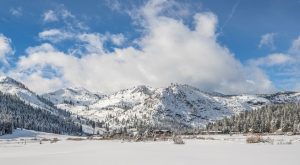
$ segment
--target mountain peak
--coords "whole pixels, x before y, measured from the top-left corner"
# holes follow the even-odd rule
[[[132,89],[132,93],[140,92],[141,93],[147,94],[151,93],[150,90],[151,92],[151,87],[144,85],[141,85],[137,86]]]
[[[86,89],[82,87],[67,87],[48,93],[44,94],[43,97],[48,99],[55,103],[55,104],[62,103],[83,104],[82,105],[90,104],[96,101],[102,97],[102,95],[100,95],[93,93]]]
[[[17,81],[12,78],[8,76],[0,76],[0,82],[9,81]]]
[[[10,77],[6,76],[1,76],[0,79],[0,84],[12,85],[17,86],[21,88],[27,89],[25,85],[18,81],[17,81],[14,79]]]
[[[63,88],[63,90],[69,91],[75,94],[84,92],[85,93],[92,93],[90,91],[82,87],[66,87],[68,88]]]
[[[1,76],[0,79],[0,91],[4,93],[5,94],[14,95],[26,103],[31,105],[31,106],[39,108],[52,112],[56,111],[55,107],[53,107],[45,100],[41,98],[35,93],[30,90],[23,84],[10,77],[6,76]]]

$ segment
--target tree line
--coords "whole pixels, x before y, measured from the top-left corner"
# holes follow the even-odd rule
[[[284,132],[300,132],[300,103],[285,103],[287,104],[268,105],[256,110],[250,111],[246,111],[234,116],[225,118],[217,121],[208,123],[206,129],[209,131],[220,131],[224,133],[236,132],[243,133],[253,132],[254,133],[273,133],[277,131]]]
[[[58,115],[48,111],[33,107],[27,104],[23,101],[18,98],[17,96],[4,94],[0,91],[0,135],[12,133],[15,128],[21,128],[32,130],[52,133],[61,134],[72,134],[77,135],[82,133],[82,128],[81,124],[74,122],[71,117],[70,113],[64,113],[62,116],[62,112]]]

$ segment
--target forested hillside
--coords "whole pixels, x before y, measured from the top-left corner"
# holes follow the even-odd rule
[[[288,132],[300,132],[300,103],[288,103],[286,104],[281,104],[275,105],[265,106],[260,109],[251,111],[246,111],[234,116],[213,122],[207,125],[207,130],[212,131],[221,131],[224,133],[235,132],[248,133],[246,132],[263,133],[272,133],[277,131]]]
[[[63,134],[81,134],[82,130],[82,125],[75,123],[71,120],[70,116],[67,112],[60,116],[52,114],[51,112],[43,110],[38,108],[34,108],[31,106],[20,100],[17,96],[7,95],[0,92],[0,135],[6,134],[8,133],[12,133],[13,129],[18,128],[22,128],[39,131],[52,133]]]

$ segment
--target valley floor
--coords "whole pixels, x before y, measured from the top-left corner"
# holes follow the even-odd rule
[[[263,164],[280,165],[284,164],[293,165],[299,164],[300,142],[300,136],[270,136],[270,138],[275,139],[274,144],[265,143],[253,144],[246,144],[245,140],[245,136],[239,135],[229,136],[225,135],[203,136],[199,139],[183,139],[187,143],[183,145],[175,145],[172,141],[156,142],[123,142],[119,140],[88,140],[76,141],[68,139],[73,137],[34,132],[35,131],[19,131],[11,135],[0,136],[0,160],[1,164],[18,165],[51,165],[70,164],[75,165],[94,164],[117,165],[164,165],[168,164],[173,165],[181,165],[185,164],[194,165],[204,164],[215,165],[226,164],[235,165],[251,165],[255,164],[258,165]],[[41,145],[39,140],[35,140],[43,138],[56,138],[60,140],[54,144],[44,140]]]

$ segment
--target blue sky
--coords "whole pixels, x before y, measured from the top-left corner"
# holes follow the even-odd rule
[[[140,84],[144,84],[159,87],[174,82],[190,84],[206,90],[215,90],[227,93],[248,93],[271,92],[285,90],[300,90],[299,62],[300,44],[297,40],[300,35],[299,28],[300,0],[267,0],[263,1],[231,0],[192,0],[174,1],[162,0],[144,1],[140,0],[132,1],[105,0],[99,1],[94,0],[84,1],[60,1],[50,0],[40,1],[36,0],[24,1],[10,0],[1,2],[0,11],[0,32],[2,39],[2,47],[10,47],[4,51],[0,51],[2,74],[11,76],[40,92],[44,92],[69,85],[78,86],[85,86],[89,89],[108,92]],[[156,21],[164,17],[177,22],[178,28],[181,23],[192,32],[195,28],[195,18],[197,14],[208,16],[210,20],[217,20],[213,28],[213,39],[207,39],[212,43],[206,47],[218,47],[211,50],[195,48],[195,56],[188,57],[168,51],[156,52],[160,45],[152,44],[153,40],[161,41],[160,36],[155,36],[156,24],[172,29],[171,22]],[[173,66],[183,68],[190,63],[187,59],[196,59],[200,62],[192,67],[188,68],[189,72],[184,73],[181,69],[179,76],[175,76],[176,72],[166,70],[170,67],[168,60],[176,59],[182,56],[185,65],[180,65],[174,61]],[[98,67],[85,68],[85,61],[95,56],[94,61],[104,61],[104,56],[112,56],[116,58],[121,55],[122,60],[128,61],[128,64],[119,66],[114,63],[94,63]],[[99,73],[99,78],[94,80],[94,76],[86,76],[83,81],[69,75],[76,74],[65,68],[78,67],[87,72],[91,69],[95,75]],[[197,54],[206,54],[210,57],[214,57],[211,52],[219,54],[228,53],[224,55],[215,55],[221,62],[207,61],[211,65],[222,64],[219,66],[201,68],[201,61],[206,61],[206,56],[198,57]],[[75,62],[71,64],[67,62],[57,65],[55,61],[51,61],[57,53],[63,53],[64,56],[56,58],[69,58],[71,55]],[[221,67],[232,68],[238,67],[239,73],[229,74],[236,69],[230,70],[220,79],[210,78],[206,72],[217,77],[224,71]],[[160,69],[165,70],[166,74],[162,77],[159,71],[154,70],[151,62],[154,58],[159,61],[165,61],[158,64]],[[140,59],[131,61],[131,57],[125,58],[127,53],[136,54],[140,56],[147,56],[150,60]],[[183,36],[175,36],[181,38],[184,43],[193,42]],[[147,55],[151,53],[162,54],[163,58]],[[250,87],[242,82],[253,84],[261,87]],[[106,71],[113,76],[104,79]],[[147,74],[153,77],[152,79],[143,77],[142,74]],[[166,46],[174,46],[174,50],[180,48],[175,44]],[[171,40],[174,36],[170,35],[164,36]],[[144,65],[135,68],[130,65]],[[198,38],[200,46],[203,39]],[[230,67],[225,66],[228,59]],[[218,52],[219,47],[226,49]],[[110,59],[115,62],[121,59]],[[183,55],[190,51],[182,51]],[[37,84],[45,84],[37,88]],[[211,13],[215,17],[210,17]],[[164,55],[169,53],[174,55]]]

